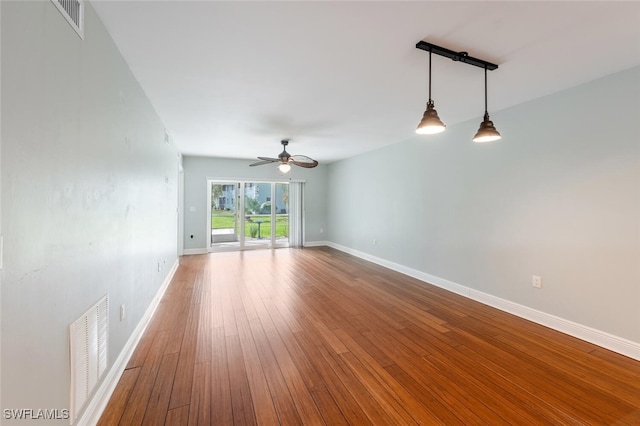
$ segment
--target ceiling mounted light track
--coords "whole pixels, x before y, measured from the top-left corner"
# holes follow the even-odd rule
[[[469,56],[468,52],[457,52],[423,41],[416,43],[416,48],[429,52],[429,98],[426,110],[421,121],[416,130],[417,134],[432,134],[439,133],[445,130],[445,125],[440,121],[431,98],[431,57],[432,53],[452,59],[453,61],[460,62],[479,67],[484,69],[485,77],[485,109],[484,118],[476,135],[474,136],[473,141],[478,142],[487,142],[496,140],[501,138],[500,134],[495,128],[494,124],[489,118],[487,106],[487,70],[494,70],[498,68],[498,65],[476,58]]]
[[[416,44],[416,48],[430,52],[452,59],[453,61],[462,62],[482,68],[486,68],[489,70],[494,70],[498,68],[498,65],[479,59],[469,56],[467,52],[457,52],[423,41],[421,41]]]

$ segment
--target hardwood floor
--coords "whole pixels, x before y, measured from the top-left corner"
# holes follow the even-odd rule
[[[242,425],[351,424],[402,425],[406,424],[447,425],[640,425],[640,363],[612,352],[328,248],[306,248],[236,252],[184,257],[153,319],[135,351],[99,423],[103,425]]]

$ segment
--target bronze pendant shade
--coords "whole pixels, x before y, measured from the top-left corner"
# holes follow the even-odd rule
[[[481,143],[484,142],[489,142],[501,139],[501,135],[496,129],[487,112],[485,112],[483,121],[481,123],[478,131],[474,137],[472,141]]]
[[[433,101],[429,100],[427,104],[427,108],[423,115],[422,119],[416,129],[416,134],[434,134],[438,133],[443,132],[446,128],[445,124],[439,118],[436,110],[435,110]]]

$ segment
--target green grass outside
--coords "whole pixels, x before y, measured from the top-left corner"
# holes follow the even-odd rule
[[[260,230],[260,234],[261,238],[271,238],[271,215],[249,215],[250,220],[245,220],[245,238],[256,238],[258,226],[257,221],[261,221]],[[215,216],[211,216],[211,223],[212,229],[234,229],[234,217],[232,212],[220,211],[215,211]],[[276,215],[276,238],[288,238],[288,215]],[[238,229],[240,225],[238,222]]]

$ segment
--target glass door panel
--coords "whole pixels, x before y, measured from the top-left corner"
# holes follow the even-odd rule
[[[271,242],[272,209],[271,206],[271,183],[266,183],[246,182],[244,185],[244,212],[243,216],[244,224],[244,248],[271,247]]]
[[[279,246],[288,245],[289,231],[289,183],[276,183],[274,188],[275,194],[274,193],[275,206],[274,210],[275,226],[275,233],[274,244]]]
[[[211,230],[210,243],[212,247],[217,245],[233,243],[238,245],[239,241],[238,202],[238,192],[239,184],[235,183],[222,183],[211,182]]]

